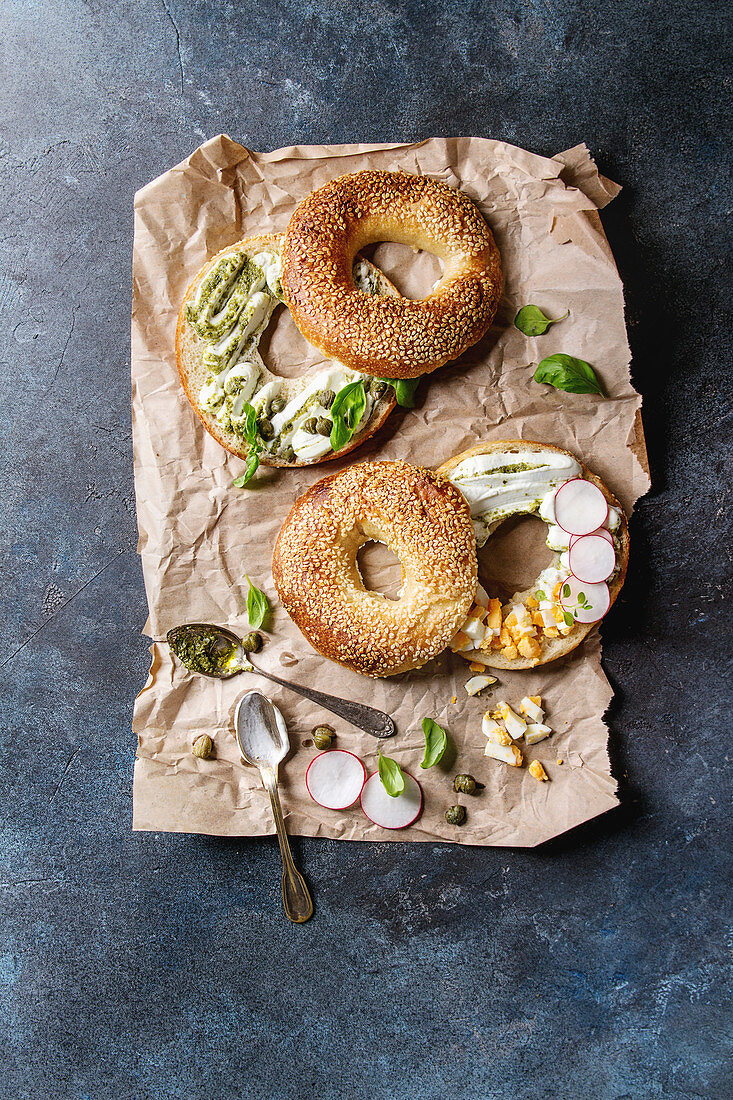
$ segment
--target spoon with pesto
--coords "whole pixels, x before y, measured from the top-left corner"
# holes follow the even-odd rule
[[[269,698],[258,691],[252,690],[243,695],[237,705],[235,715],[236,736],[244,762],[258,768],[264,789],[269,794],[283,866],[281,881],[283,904],[288,919],[295,923],[305,922],[312,916],[313,904],[303,877],[295,867],[286,831],[278,790],[278,767],[290,749],[287,729],[282,715]]]
[[[168,631],[166,638],[173,652],[189,670],[211,677],[225,679],[244,671],[253,672],[317,704],[362,730],[380,739],[391,737],[397,731],[393,719],[384,712],[352,700],[345,700],[278,677],[255,666],[251,660],[252,634],[243,640],[226,628],[210,624],[194,623],[180,626]]]

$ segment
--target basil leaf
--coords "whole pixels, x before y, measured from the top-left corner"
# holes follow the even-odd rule
[[[425,747],[424,758],[419,767],[425,769],[430,768],[440,761],[447,747],[448,740],[446,731],[430,718],[424,718],[422,722],[422,728],[425,738]]]
[[[593,369],[589,363],[569,355],[558,353],[542,360],[538,366],[533,379],[540,383],[546,383],[566,392],[575,393],[592,393],[605,396],[604,391]]]
[[[269,602],[265,593],[256,587],[247,575],[249,587],[247,598],[247,611],[249,623],[252,628],[257,629],[261,626],[269,610]]]
[[[401,769],[398,763],[389,757],[383,756],[380,751],[378,761],[378,767],[380,779],[388,795],[396,797],[404,791],[405,787],[404,777]]]
[[[344,387],[337,393],[330,410],[333,421],[333,426],[330,436],[331,447],[335,453],[343,448],[350,440],[363,417],[366,409],[366,395],[363,380],[357,380]]]
[[[250,447],[247,457],[244,474],[237,478],[232,483],[234,487],[242,488],[251,480],[259,465],[260,461],[260,450],[256,447]]]
[[[415,396],[416,390],[422,378],[420,377],[409,379],[396,379],[386,378],[381,380],[386,382],[394,388],[397,404],[406,408],[415,408]]]
[[[550,326],[569,317],[569,310],[561,317],[554,319],[548,318],[539,307],[530,304],[521,308],[514,319],[514,325],[527,336],[536,336],[544,334]]]
[[[250,446],[256,445],[257,441],[257,415],[255,410],[251,404],[245,403],[242,410],[245,416],[245,439]]]

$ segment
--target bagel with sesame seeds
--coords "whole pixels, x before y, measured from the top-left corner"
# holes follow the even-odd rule
[[[445,648],[465,618],[473,602],[477,579],[475,537],[468,504],[456,488],[430,471],[398,460],[356,464],[321,479],[297,500],[281,527],[273,553],[273,579],[282,605],[317,652],[349,669],[371,677],[392,676],[421,666]],[[385,543],[400,559],[403,583],[397,601],[365,588],[357,560],[359,549],[370,540]]]
[[[512,593],[506,586],[491,579],[477,586],[475,603],[450,648],[469,661],[500,669],[523,670],[549,663],[576,649],[612,606],[622,588],[627,571],[630,544],[627,520],[621,505],[601,479],[571,453],[550,444],[515,439],[482,443],[449,460],[436,471],[462,492],[471,509],[479,549],[508,518],[534,514],[547,524],[546,546],[554,553],[551,561],[527,588]],[[576,497],[570,511],[559,502],[560,494],[569,495]]]
[[[262,464],[272,466],[304,466],[326,461],[336,456],[330,441],[332,407],[339,390],[361,381],[364,389],[363,411],[350,439],[338,451],[339,458],[366,440],[382,425],[395,405],[394,391],[386,384],[333,362],[294,378],[279,377],[269,370],[259,352],[259,343],[282,299],[281,268],[282,235],[266,235],[244,239],[220,251],[201,268],[186,291],[179,313],[176,336],[177,369],[186,395],[206,430],[229,452],[246,458],[254,444]],[[353,277],[367,295],[399,295],[387,278],[370,262],[360,257],[354,262]]]
[[[408,379],[433,371],[474,345],[491,326],[501,295],[502,276],[498,249],[483,216],[467,195],[429,177],[387,171],[367,170],[339,177],[306,196],[295,209],[285,232],[282,281],[285,300],[300,331],[315,347],[357,371],[383,378]],[[425,299],[368,297],[354,283],[351,266],[360,250],[378,241],[391,241],[434,253],[444,264],[444,273]]]

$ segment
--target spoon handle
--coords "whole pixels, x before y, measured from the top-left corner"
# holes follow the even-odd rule
[[[262,671],[259,667],[253,666],[258,674],[316,703],[325,709],[341,717],[358,728],[380,739],[391,737],[397,731],[393,719],[386,713],[355,701],[345,700],[280,678],[268,672]],[[248,654],[247,661],[251,660]]]
[[[290,848],[282,811],[275,774],[269,770],[261,769],[263,783],[269,795],[283,864],[283,870],[281,884],[284,910],[288,919],[295,923],[302,923],[308,920],[313,912],[313,903],[304,879],[295,866]]]

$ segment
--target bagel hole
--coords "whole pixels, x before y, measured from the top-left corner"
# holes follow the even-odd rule
[[[506,519],[478,552],[479,579],[489,593],[502,599],[508,599],[513,593],[527,589],[543,569],[553,561],[554,553],[546,546],[547,526],[539,517],[527,515]]]
[[[294,379],[315,373],[329,363],[303,336],[295,324],[289,310],[280,303],[274,311],[267,327],[261,338],[258,350],[267,368],[274,376],[286,379]]]
[[[439,257],[429,252],[420,250],[416,251],[408,245],[391,242],[381,242],[364,249],[362,254],[383,272],[401,294],[408,299],[417,300],[427,297],[435,284],[443,275],[444,265]]]
[[[357,554],[357,564],[364,586],[368,591],[380,594],[388,599],[396,601],[400,598],[402,586],[402,572],[399,559],[388,546],[378,541],[369,541],[362,546]]]

